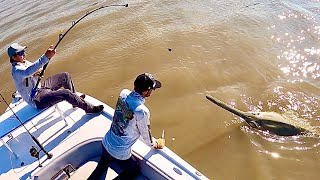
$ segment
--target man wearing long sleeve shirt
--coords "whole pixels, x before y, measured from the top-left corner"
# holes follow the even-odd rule
[[[160,138],[153,143],[150,126],[150,110],[144,105],[146,97],[149,97],[154,90],[161,87],[161,83],[148,73],[144,73],[139,75],[134,82],[134,90],[132,91],[125,89],[121,91],[115,110],[110,130],[106,134],[102,141],[102,153],[101,158],[96,168],[90,176],[89,179],[99,179],[106,170],[111,162],[116,162],[123,171],[116,179],[132,179],[140,173],[139,168],[131,153],[131,148],[141,135],[146,144],[156,149],[164,148],[165,140]]]
[[[75,107],[78,107],[84,110],[88,113],[97,113],[103,111],[103,105],[94,106],[84,101],[85,95],[77,96],[70,75],[66,72],[57,74],[52,76],[48,78],[40,84],[35,88],[42,67],[49,62],[50,59],[55,55],[56,51],[51,45],[47,50],[36,62],[32,63],[26,60],[25,50],[27,46],[22,46],[17,43],[13,43],[8,49],[8,55],[10,59],[12,66],[12,76],[16,87],[21,96],[27,103],[36,108],[44,108],[49,107],[61,101],[66,100]],[[33,98],[31,95],[34,88],[36,89],[36,93]]]

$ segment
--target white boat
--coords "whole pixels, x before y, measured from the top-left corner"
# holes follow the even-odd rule
[[[38,110],[30,106],[19,97],[14,98],[11,103],[9,108],[0,116],[0,135],[1,139],[0,148],[0,179],[35,179],[44,180],[51,179],[87,179],[96,166],[101,153],[101,140],[110,127],[114,111],[110,106],[86,94],[85,100],[95,105],[104,104],[104,111],[99,114],[87,114],[79,108],[74,108],[68,103],[64,101],[44,110]],[[138,140],[134,145],[132,149],[132,153],[139,161],[141,169],[141,175],[136,179],[209,179],[165,146],[162,150],[153,149],[143,143],[143,141]],[[114,163],[108,168],[106,179],[111,179],[117,176],[120,170]],[[22,126],[19,121],[13,113],[14,111],[23,124]],[[39,142],[43,148],[42,150],[35,141]],[[32,157],[30,152],[34,152]]]

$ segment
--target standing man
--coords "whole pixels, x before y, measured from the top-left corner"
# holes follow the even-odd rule
[[[26,46],[22,46],[17,43],[14,43],[8,47],[8,55],[10,59],[12,66],[12,76],[17,90],[21,95],[24,101],[33,106],[40,109],[52,106],[53,105],[64,100],[65,100],[74,106],[83,109],[87,113],[99,113],[104,109],[103,105],[94,106],[84,101],[85,95],[77,96],[70,75],[66,72],[57,74],[50,77],[45,80],[37,87],[37,91],[33,98],[31,96],[31,92],[35,87],[41,71],[43,66],[48,63],[51,58],[55,55],[56,51],[51,45],[47,50],[36,62],[32,63],[26,60],[26,56],[25,52]]]
[[[154,90],[161,87],[161,83],[148,73],[144,73],[139,75],[134,82],[134,90],[132,91],[125,89],[121,91],[115,110],[110,130],[106,134],[102,141],[102,154],[97,166],[88,179],[99,179],[106,170],[111,162],[115,162],[123,170],[116,179],[132,179],[140,173],[139,167],[131,153],[131,148],[141,135],[146,144],[156,149],[162,149],[165,145],[165,140],[160,138],[154,141],[153,143],[150,126],[150,110],[144,105],[146,97],[149,97]]]

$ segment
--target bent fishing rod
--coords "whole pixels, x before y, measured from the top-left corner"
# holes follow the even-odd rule
[[[119,6],[128,7],[128,4],[124,4],[120,5],[116,5],[102,6],[91,11],[86,12],[86,14],[84,15],[76,21],[74,21],[72,22],[72,26],[63,34],[59,34],[58,41],[55,45],[53,49],[56,49],[62,40],[68,33],[71,29],[83,19],[87,16],[93,13],[94,12],[104,8]],[[48,65],[50,61],[48,63],[44,65],[42,70],[39,75],[38,78],[37,82],[34,88],[32,89],[31,94],[31,98],[35,98],[34,97],[37,91],[37,88],[41,80]]]

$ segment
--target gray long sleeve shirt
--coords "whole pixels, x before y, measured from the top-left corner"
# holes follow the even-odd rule
[[[38,76],[33,76],[34,73],[39,69],[43,67],[50,60],[44,55],[42,55],[36,62],[32,63],[28,61],[20,62],[16,62],[12,63],[12,77],[14,81],[17,91],[19,92],[23,99],[25,101],[29,104],[35,107],[36,107],[30,95],[32,90],[35,86],[38,79]]]

